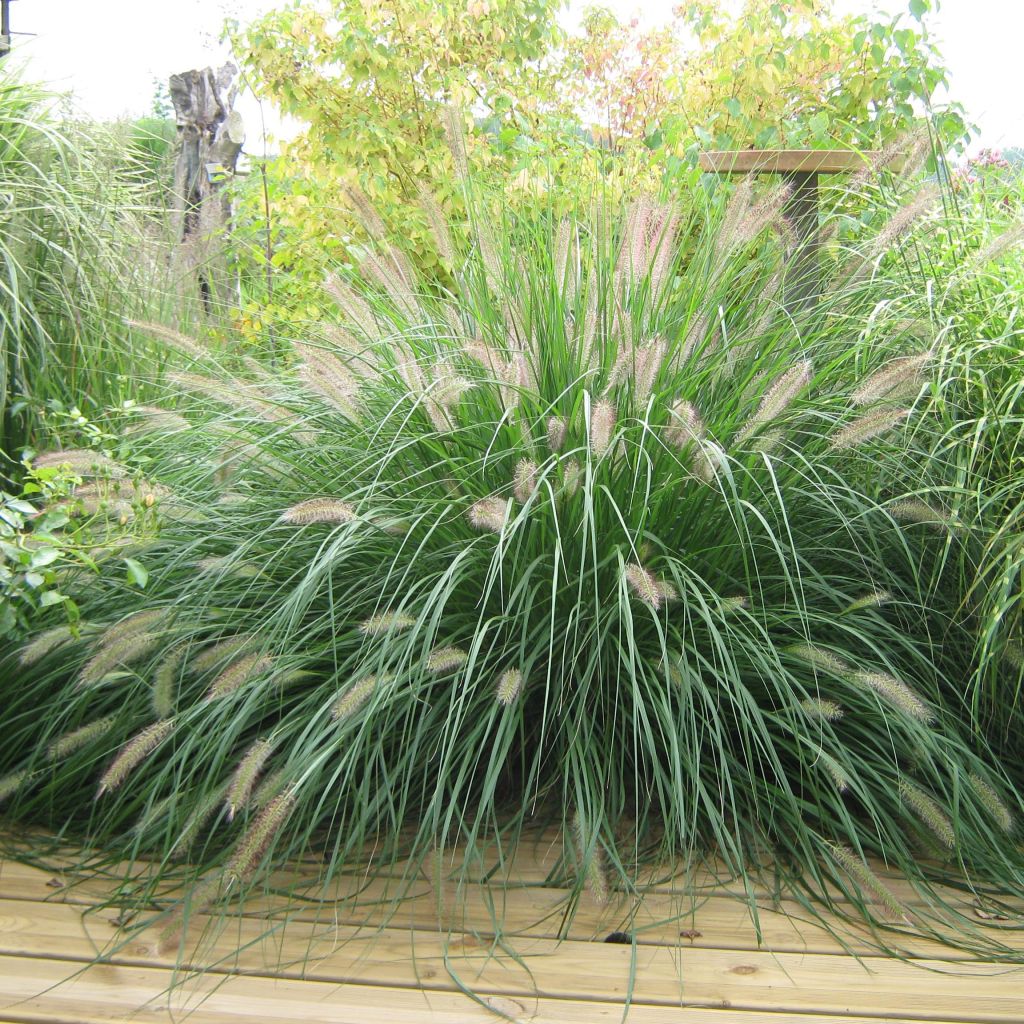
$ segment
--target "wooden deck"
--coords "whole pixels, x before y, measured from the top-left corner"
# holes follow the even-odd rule
[[[191,928],[185,961],[203,973],[182,970],[176,952],[161,954],[147,931],[123,938],[110,909],[97,909],[104,887],[8,861],[0,863],[0,1022],[240,1022],[285,1021],[309,1024],[464,1024],[505,1019],[542,1024],[595,1024],[626,1019],[634,1024],[905,1024],[911,1021],[1024,1023],[1024,968],[966,960],[941,944],[919,940],[912,963],[877,955],[862,939],[850,938],[855,958],[826,929],[798,920],[800,905],[764,897],[759,939],[735,887],[718,887],[694,904],[691,892],[708,878],[665,880],[637,906],[598,906],[584,898],[570,927],[563,921],[567,890],[551,887],[551,853],[542,850],[518,856],[505,883],[440,893],[426,880],[389,916],[394,882],[349,876],[312,891],[301,909],[279,897],[254,898],[217,928]],[[494,948],[495,915],[512,935],[507,948]],[[1024,951],[1024,932],[1002,928],[1004,944]],[[628,931],[637,940],[623,945],[604,941],[613,931]],[[914,892],[893,879],[889,884],[910,904]],[[288,925],[267,936],[267,927],[287,911]],[[312,870],[299,864],[285,882]]]

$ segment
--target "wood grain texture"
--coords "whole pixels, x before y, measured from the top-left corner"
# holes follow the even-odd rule
[[[236,913],[198,915],[177,948],[158,950],[157,929],[121,931],[111,909],[96,906],[107,893],[96,879],[70,888],[39,868],[0,862],[0,1022],[175,1021],[191,1010],[189,1021],[308,1021],[448,1024],[501,1019],[493,1011],[536,1024],[619,1021],[629,1000],[629,1021],[646,1024],[865,1024],[870,1021],[1017,1024],[1024,1020],[1024,968],[963,960],[941,944],[915,939],[914,960],[850,956],[828,931],[797,919],[800,905],[761,893],[760,938],[743,903],[727,892],[684,904],[678,893],[662,891],[604,908],[582,900],[570,928],[562,924],[568,891],[549,885],[446,885],[443,899],[421,878],[396,905],[395,878],[332,880],[329,900],[300,905],[269,894],[250,898]],[[634,932],[636,945],[603,942],[611,930]],[[1003,930],[1008,950],[1024,951],[1024,932]],[[280,874],[302,879],[313,867],[305,864]],[[851,948],[870,953],[862,937],[851,935]],[[505,923],[502,943],[492,938],[499,918]],[[527,873],[536,875],[539,864],[527,857]]]
[[[874,151],[859,152],[848,150],[742,150],[738,151],[706,151],[699,154],[699,167],[706,172],[732,174],[763,173],[840,173],[856,170],[864,167],[879,154]]]

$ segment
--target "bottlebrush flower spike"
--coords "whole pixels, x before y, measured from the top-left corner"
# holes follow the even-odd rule
[[[852,447],[890,431],[910,415],[910,409],[883,409],[855,419],[836,433],[831,440],[829,446],[830,450],[840,450]]]
[[[634,401],[638,407],[645,405],[652,392],[666,355],[667,349],[666,342],[660,339],[653,339],[642,344],[636,349],[633,376],[634,385],[633,390]]]
[[[739,436],[740,440],[746,439],[760,427],[781,415],[798,395],[808,386],[812,375],[812,363],[808,360],[803,360],[779,376],[765,392],[757,409]]]
[[[624,573],[628,585],[639,598],[656,610],[660,609],[663,603],[675,600],[678,596],[674,587],[665,581],[659,580],[647,570],[637,563],[630,563],[625,566]]]
[[[849,675],[853,670],[845,661],[830,651],[812,644],[793,644],[785,649],[790,654],[811,665],[815,668],[823,670],[838,676]]]
[[[840,704],[834,701],[816,698],[808,698],[801,701],[801,708],[809,718],[832,722],[842,719],[844,712]]]
[[[274,743],[266,738],[260,738],[251,745],[239,763],[232,778],[227,797],[227,819],[231,822],[237,812],[247,806],[264,767],[274,750]]]
[[[82,668],[78,677],[78,687],[85,687],[99,683],[104,677],[118,668],[129,666],[152,652],[165,642],[163,635],[156,633],[142,633],[127,636],[100,648],[96,653]]]
[[[917,786],[906,779],[901,779],[899,785],[900,795],[902,799],[924,823],[943,846],[952,849],[955,845],[955,832],[952,821],[936,801]]]
[[[332,717],[337,721],[342,721],[352,716],[367,700],[380,684],[390,681],[390,677],[371,674],[351,684],[337,699],[332,709]]]
[[[175,723],[171,720],[164,720],[145,728],[123,746],[111,764],[101,778],[97,794],[97,798],[120,787],[132,771],[146,759],[173,730]]]
[[[705,428],[697,409],[690,403],[686,401],[676,401],[671,410],[672,422],[666,429],[665,434],[666,442],[675,447],[681,449],[692,442],[700,443],[705,438]]]
[[[493,497],[482,499],[473,504],[466,514],[472,525],[478,529],[485,529],[497,533],[501,533],[509,510],[510,500]]]
[[[116,715],[111,715],[95,720],[66,733],[50,743],[47,748],[46,755],[49,760],[61,760],[105,735],[112,729],[116,722]]]
[[[273,667],[273,660],[270,656],[253,653],[239,658],[218,675],[212,683],[207,695],[207,700],[214,700],[222,698],[236,691],[248,682],[260,675],[265,673]]]
[[[416,623],[416,618],[406,614],[394,612],[384,612],[372,616],[360,624],[359,630],[363,635],[370,636],[384,635],[393,632],[399,632],[412,628]]]
[[[349,503],[338,499],[324,498],[313,498],[301,502],[285,510],[279,518],[279,522],[299,526],[320,523],[343,524],[353,522],[357,517],[355,511]]]
[[[223,639],[199,652],[190,662],[189,667],[193,673],[201,674],[216,666],[220,662],[252,645],[256,639],[254,634],[241,634]]]
[[[547,433],[548,445],[552,452],[557,453],[561,451],[564,446],[567,437],[568,425],[566,420],[562,417],[551,416],[547,422]]]
[[[259,814],[248,831],[239,842],[225,872],[229,881],[247,881],[254,875],[274,839],[284,826],[291,814],[296,800],[295,790],[292,789],[275,797]]]
[[[869,377],[856,389],[851,397],[854,405],[865,405],[879,400],[906,396],[909,391],[918,392],[923,382],[922,370],[933,357],[931,352],[925,352],[917,355],[897,358]]]
[[[864,892],[871,896],[873,901],[885,907],[896,921],[910,923],[910,912],[871,870],[869,866],[850,849],[838,843],[828,843],[827,846],[834,860],[858,885]]]
[[[516,500],[521,504],[526,504],[536,491],[539,468],[534,460],[522,459],[517,464],[514,481],[513,489]]]
[[[509,706],[515,701],[521,689],[523,680],[522,673],[518,668],[511,668],[502,673],[498,680],[496,688],[496,700],[504,706]]]
[[[467,652],[456,646],[443,646],[432,649],[425,663],[429,672],[440,674],[450,672],[464,665],[468,660]]]
[[[75,639],[75,635],[69,625],[61,625],[42,632],[22,648],[18,658],[19,664],[23,666],[32,666],[50,653]]]
[[[608,451],[617,419],[617,411],[615,405],[609,400],[603,399],[594,404],[591,411],[590,438],[590,447],[595,458],[599,458]]]
[[[970,773],[969,778],[969,783],[983,805],[1002,830],[1008,833],[1012,831],[1014,823],[1013,817],[1008,807],[1000,798],[993,787],[976,773]]]
[[[870,689],[894,706],[899,708],[909,716],[925,723],[934,721],[934,714],[924,701],[906,684],[888,673],[873,671],[859,671],[852,674],[853,681]]]
[[[914,524],[924,525],[940,532],[952,526],[953,520],[951,516],[943,510],[938,509],[923,501],[912,499],[903,499],[895,502],[888,506],[888,510],[891,516],[898,521]]]
[[[67,466],[72,472],[82,477],[99,476],[124,479],[129,475],[126,468],[108,457],[98,452],[86,449],[68,449],[70,450],[41,453],[32,460],[33,469]]]

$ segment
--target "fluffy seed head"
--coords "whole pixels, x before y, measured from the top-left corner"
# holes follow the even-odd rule
[[[845,770],[835,758],[823,751],[818,751],[817,758],[818,764],[827,774],[838,792],[843,793],[847,792],[849,788],[849,777]]]
[[[872,690],[891,704],[899,708],[909,716],[926,723],[934,721],[934,714],[924,701],[906,684],[888,673],[878,672],[857,671],[850,676],[855,682]]]
[[[515,701],[521,689],[523,679],[521,671],[517,668],[510,668],[501,674],[497,681],[496,692],[496,700],[504,706],[509,706]]]
[[[464,120],[462,112],[456,107],[452,105],[446,105],[442,107],[442,122],[448,147],[452,155],[455,173],[457,178],[464,181],[469,177],[469,169],[464,128]]]
[[[791,186],[785,183],[775,187],[765,195],[754,205],[747,210],[737,225],[735,236],[738,242],[747,243],[753,240],[767,227],[782,221],[782,211],[792,191]]]
[[[125,411],[131,415],[141,417],[140,421],[134,424],[129,428],[129,432],[136,432],[141,433],[151,430],[166,433],[190,429],[190,423],[182,416],[177,413],[154,406],[142,405],[136,405]]]
[[[659,339],[654,339],[640,345],[635,352],[633,379],[634,400],[637,406],[645,405],[653,390],[654,385],[665,359],[667,348],[666,341]]]
[[[204,361],[210,359],[210,352],[193,339],[177,331],[160,324],[126,319],[125,324],[129,327],[149,334],[160,339],[172,348],[194,360]]]
[[[914,784],[902,777],[899,784],[901,799],[913,810],[945,848],[952,849],[955,845],[955,831],[951,820],[934,799]]]
[[[46,757],[51,760],[62,760],[80,749],[87,746],[110,731],[116,720],[115,716],[111,715],[90,722],[57,738],[47,746]]]
[[[66,466],[74,473],[82,477],[99,476],[114,478],[126,478],[129,474],[124,467],[101,453],[86,449],[73,449],[62,451],[43,453],[36,456],[32,463],[35,469]]]
[[[18,659],[21,666],[29,666],[34,664],[50,653],[74,639],[75,635],[69,625],[61,625],[42,632],[22,648]]]
[[[846,425],[834,435],[829,444],[830,450],[840,450],[855,446],[889,431],[895,427],[910,415],[910,409],[882,409],[857,418]]]
[[[552,452],[556,453],[561,451],[565,444],[568,427],[567,421],[562,417],[551,416],[547,422],[547,436],[548,444]]]
[[[163,720],[147,727],[139,732],[123,746],[100,780],[97,797],[120,787],[132,771],[145,760],[173,730],[175,723],[171,720]]]
[[[291,789],[273,798],[261,812],[239,842],[226,868],[227,879],[231,882],[246,882],[252,878],[273,841],[286,823],[294,808],[296,797],[295,790]]]
[[[615,404],[605,398],[594,404],[591,411],[590,438],[590,447],[595,458],[600,458],[609,449],[613,432],[617,419],[617,412]]]
[[[627,583],[636,596],[656,610],[660,609],[663,603],[675,600],[678,596],[674,587],[665,581],[659,580],[645,568],[637,563],[630,563],[625,566],[624,575]]]
[[[358,680],[342,693],[335,703],[332,710],[332,717],[337,721],[345,720],[355,714],[377,688],[390,682],[392,677],[388,675],[368,675]]]
[[[107,646],[136,635],[153,632],[153,627],[164,623],[170,616],[170,609],[164,608],[158,608],[136,612],[130,615],[106,629],[97,642],[99,646]]]
[[[842,706],[834,701],[815,698],[808,698],[801,701],[801,708],[809,718],[833,722],[842,718],[844,713]]]
[[[696,408],[690,402],[679,400],[671,408],[672,423],[666,428],[665,435],[667,443],[677,448],[682,449],[692,442],[699,443],[703,440],[705,433],[704,425]]]
[[[562,463],[562,494],[566,499],[570,499],[579,491],[583,476],[583,471],[578,461],[574,458],[569,458]]]
[[[792,402],[809,384],[812,374],[812,363],[808,360],[803,360],[779,376],[764,394],[758,407],[747,426],[741,433],[741,437],[749,436],[756,428],[777,418],[787,409]]]
[[[817,669],[839,676],[849,675],[851,669],[848,664],[832,652],[815,645],[807,643],[792,645],[786,648],[786,652],[796,657]]]
[[[20,790],[23,785],[29,780],[30,776],[28,770],[17,770],[0,777],[0,805]]]
[[[510,503],[508,499],[489,497],[475,502],[467,512],[467,516],[471,524],[476,528],[501,533],[503,528]]]
[[[914,499],[906,499],[895,502],[888,506],[888,510],[891,516],[898,521],[912,524],[925,525],[941,533],[953,524],[952,517],[944,511],[936,508],[926,502]]]
[[[213,681],[207,695],[208,700],[218,699],[233,693],[248,682],[271,669],[273,665],[273,659],[269,656],[253,652],[238,659],[221,672]]]
[[[154,713],[158,719],[168,718],[173,714],[175,701],[175,688],[186,653],[186,647],[180,647],[171,651],[161,662],[154,671],[151,698],[151,702]]]
[[[869,866],[847,847],[837,843],[828,843],[827,848],[835,861],[858,885],[860,889],[871,897],[872,902],[880,904],[898,921],[909,921],[909,911],[872,871]]]
[[[241,634],[220,641],[202,651],[190,661],[189,669],[196,674],[203,673],[214,667],[224,660],[248,647],[254,643],[256,637],[252,634]]]
[[[251,745],[237,766],[228,790],[227,803],[227,817],[229,821],[233,819],[236,813],[247,806],[254,788],[265,765],[274,750],[274,742],[262,737]]]
[[[881,589],[876,589],[865,595],[850,602],[843,611],[846,613],[850,613],[869,608],[878,607],[893,600],[893,596],[889,591]]]
[[[1009,809],[991,785],[976,773],[971,773],[968,778],[971,786],[981,803],[1002,830],[1008,833],[1012,831],[1014,823],[1013,816]]]
[[[918,355],[897,358],[869,377],[853,392],[852,401],[857,405],[865,405],[879,400],[905,396],[911,392],[916,394],[923,382],[922,371],[933,356],[929,351]]]
[[[354,521],[357,517],[355,511],[349,503],[337,499],[323,498],[315,498],[303,501],[285,510],[280,517],[279,522],[300,526],[317,523],[345,524]]]
[[[1010,639],[1005,645],[1003,651],[1003,659],[1010,665],[1018,670],[1024,667],[1024,649],[1022,645]]]
[[[749,605],[749,601],[747,597],[742,595],[737,595],[721,599],[720,603],[720,607],[723,612],[727,614],[746,609]]]
[[[78,686],[83,687],[97,684],[108,674],[120,667],[128,666],[149,654],[166,641],[161,634],[151,633],[137,633],[117,640],[100,648],[82,668],[78,677]]]
[[[580,814],[576,812],[573,817],[572,827],[576,841],[578,862],[584,867],[586,888],[594,902],[602,906],[608,903],[610,895],[610,888],[601,848],[598,843],[593,843],[593,849],[589,849]]]
[[[359,631],[365,636],[377,636],[394,632],[400,632],[413,627],[416,623],[416,618],[406,614],[395,612],[384,612],[372,616],[360,624]]]
[[[328,275],[324,284],[324,290],[334,301],[350,323],[358,328],[366,337],[375,338],[378,332],[377,325],[371,308],[364,298],[351,287],[335,275]]]
[[[459,668],[468,661],[468,653],[456,646],[443,646],[432,649],[426,660],[426,666],[429,671],[436,674],[443,674]]]
[[[299,377],[309,390],[325,399],[348,419],[358,423],[361,411],[358,398],[359,382],[355,376],[337,357],[325,352],[314,350],[306,346],[303,351],[306,361],[299,367],[297,372]]]
[[[532,497],[537,488],[537,478],[539,470],[535,461],[527,459],[520,459],[517,465],[514,480],[513,490],[516,500],[523,505]]]

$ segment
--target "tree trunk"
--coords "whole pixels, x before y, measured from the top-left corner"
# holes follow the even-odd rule
[[[172,75],[168,86],[175,111],[178,135],[173,189],[173,223],[179,246],[179,265],[185,279],[195,283],[205,312],[210,315],[223,312],[231,303],[231,282],[226,266],[224,234],[229,223],[230,205],[220,185],[233,172],[245,138],[241,115],[232,109],[237,92],[235,81],[237,68],[228,62],[216,72],[209,68]]]

